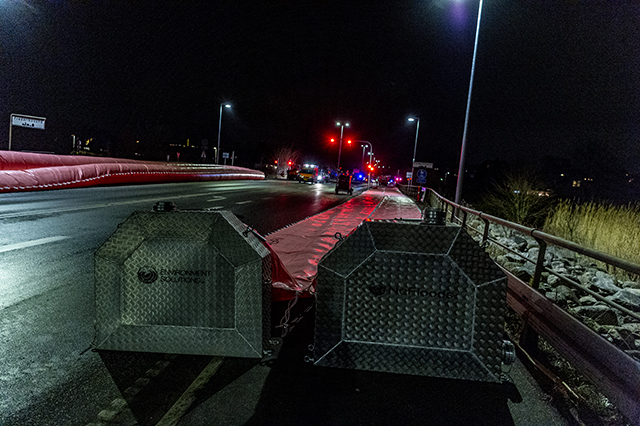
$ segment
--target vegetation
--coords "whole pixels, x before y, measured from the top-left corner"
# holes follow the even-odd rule
[[[544,224],[544,231],[587,247],[640,264],[640,253],[637,249],[640,245],[640,205],[634,205],[620,206],[590,202],[581,205],[570,201],[562,201],[556,205],[548,215]]]
[[[548,192],[544,191],[544,187],[542,183],[533,172],[525,170],[516,172],[507,173],[501,181],[495,183],[492,191],[484,197],[479,207],[482,211],[525,226],[535,226],[543,221],[550,205],[550,198]]]

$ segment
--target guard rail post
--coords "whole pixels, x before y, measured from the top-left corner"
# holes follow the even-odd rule
[[[488,243],[489,229],[490,223],[488,219],[481,217],[480,218],[484,223],[484,228],[482,240],[482,246],[483,246]]]
[[[538,344],[539,340],[539,336],[530,325],[525,314],[522,319],[524,323],[519,343],[524,349],[533,354],[537,353],[539,348]],[[531,280],[531,288],[538,290],[539,288],[541,275],[544,268],[544,263],[547,245],[544,240],[534,237],[539,245],[539,249],[534,274]]]

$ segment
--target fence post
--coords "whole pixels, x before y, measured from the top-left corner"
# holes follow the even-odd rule
[[[540,239],[536,238],[536,240],[539,244],[539,250],[537,258],[535,271],[532,280],[531,285],[534,289],[538,290],[542,271],[543,271],[544,267],[544,263],[546,250],[547,245],[545,241]]]
[[[538,352],[539,348],[538,344],[539,336],[528,323],[526,312],[522,317],[524,324],[520,339],[520,345],[531,354],[535,354]],[[536,238],[536,240],[539,244],[539,250],[537,258],[535,271],[531,281],[531,287],[537,290],[539,287],[541,274],[544,268],[544,262],[547,244],[544,240]]]
[[[484,223],[484,230],[483,234],[482,243],[483,247],[487,242],[488,240],[489,228],[490,224],[488,219],[480,217],[481,219]]]

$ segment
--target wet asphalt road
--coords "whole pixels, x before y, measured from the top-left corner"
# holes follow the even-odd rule
[[[92,350],[94,315],[93,254],[134,210],[149,210],[156,201],[174,201],[180,209],[227,209],[264,235],[346,201],[350,196],[333,194],[333,185],[304,185],[287,181],[248,181],[244,182],[194,183],[92,188],[0,195],[0,418],[0,425],[238,425],[480,425],[565,425],[519,360],[508,373],[513,381],[499,384],[316,367],[303,360],[312,354],[314,314],[312,299],[301,299],[290,312],[290,324],[296,324],[279,346],[279,358],[265,363],[251,359]],[[281,336],[282,329],[275,328],[285,311],[288,302],[272,303],[272,336]]]
[[[224,209],[230,211],[264,235],[345,201],[349,196],[334,194],[331,184],[312,185],[270,180],[190,183],[113,187],[102,187],[0,195],[0,409],[0,425],[61,425],[90,424],[110,420],[122,424],[154,424],[167,410],[166,405],[172,403],[199,373],[210,358],[144,354],[98,353],[90,350],[94,331],[93,253],[134,210],[150,210],[155,201],[174,201],[180,209]],[[126,391],[137,393],[138,406],[124,412],[118,408]],[[175,376],[156,380],[144,389],[154,371]]]

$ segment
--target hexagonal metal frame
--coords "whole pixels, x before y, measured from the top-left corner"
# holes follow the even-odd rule
[[[457,226],[442,226],[393,221],[366,221],[319,262],[314,358],[314,365],[492,382],[499,382],[503,356],[503,332],[507,279],[502,271],[464,230]]]
[[[158,212],[139,211],[133,213],[95,253],[96,333],[94,343],[96,349],[261,358],[270,335],[270,296],[271,256],[267,248],[230,212],[192,211]]]

